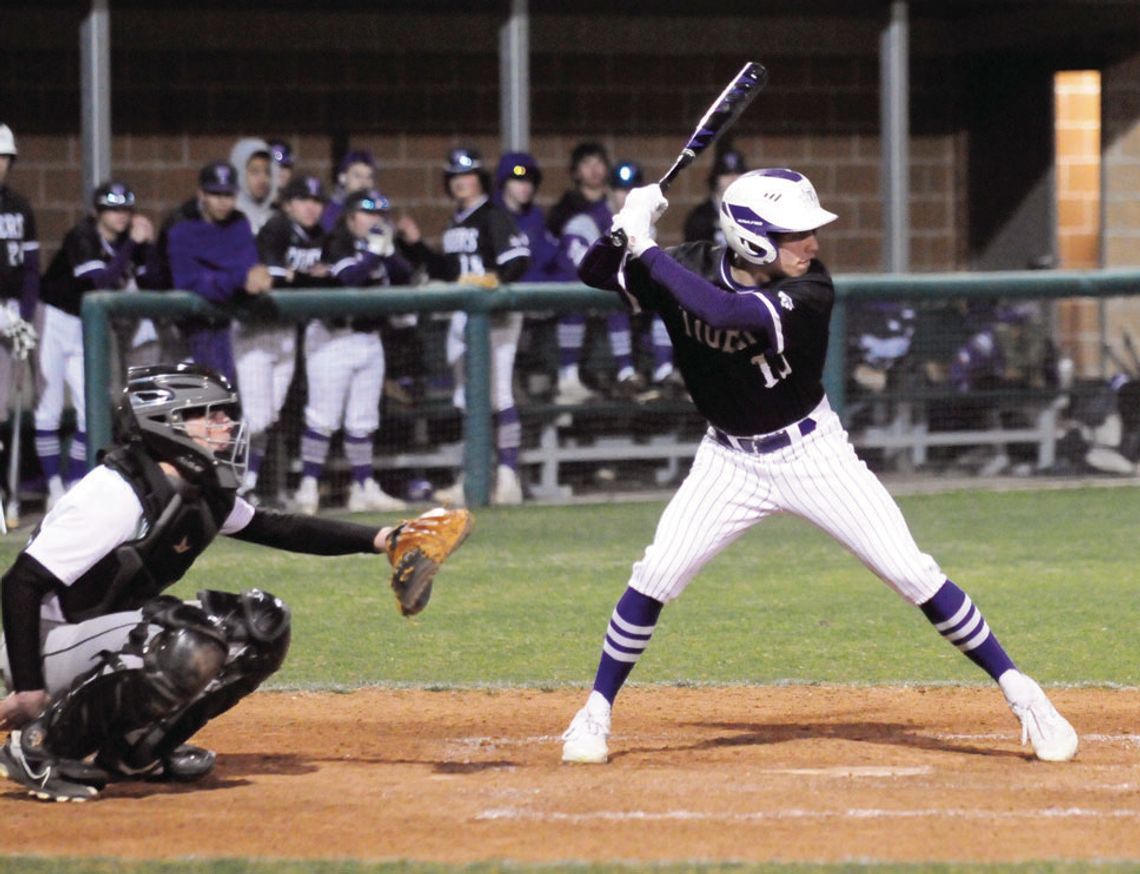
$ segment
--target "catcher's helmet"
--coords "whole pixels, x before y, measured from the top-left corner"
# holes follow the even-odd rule
[[[93,194],[93,206],[95,210],[118,209],[130,210],[134,208],[136,202],[134,193],[126,184],[115,181],[106,181],[97,187]]]
[[[18,155],[18,151],[13,133],[10,127],[6,124],[0,123],[0,156],[8,155],[13,159]]]
[[[542,172],[534,156],[525,152],[509,152],[502,155],[497,166],[495,177],[496,189],[501,190],[506,181],[513,179],[530,180],[536,189],[541,185],[542,177]]]
[[[816,191],[806,176],[790,169],[762,169],[745,173],[729,185],[724,194],[720,208],[720,226],[730,247],[746,261],[760,266],[776,261],[777,247],[769,234],[811,231],[836,220],[837,215],[821,208]]]
[[[241,417],[239,395],[227,379],[210,368],[196,364],[183,363],[175,365],[162,364],[128,369],[128,379],[118,411],[121,441],[140,441],[155,458],[173,464],[187,480],[234,490],[241,484],[247,463],[249,435]],[[218,413],[224,413],[233,424],[227,429],[206,429],[203,436],[191,436],[187,424],[205,416],[208,423]]]
[[[624,160],[615,164],[612,168],[609,181],[612,188],[619,190],[630,190],[643,184],[644,178],[641,166],[636,161]]]

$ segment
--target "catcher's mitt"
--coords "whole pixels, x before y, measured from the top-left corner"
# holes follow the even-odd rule
[[[474,527],[474,515],[465,509],[435,508],[413,519],[399,523],[390,536],[388,554],[393,569],[391,583],[401,615],[408,616],[415,615],[425,607],[430,599],[433,579],[444,560],[461,545]]]

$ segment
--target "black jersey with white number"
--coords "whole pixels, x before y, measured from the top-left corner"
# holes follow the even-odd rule
[[[681,266],[730,295],[754,294],[765,315],[765,327],[760,330],[713,329],[679,305],[669,291],[653,280],[643,262],[628,258],[622,270],[626,289],[644,309],[660,312],[673,345],[674,360],[699,411],[716,427],[732,435],[766,434],[783,428],[807,415],[823,398],[822,374],[827,351],[834,287],[824,264],[814,260],[805,277],[785,278],[763,287],[743,287],[731,278],[726,248],[698,241],[665,250]]]
[[[457,269],[456,276],[478,276],[494,272],[502,282],[514,282],[525,272],[531,254],[525,234],[520,233],[513,219],[506,210],[485,199],[472,208],[456,213],[442,238],[442,251]]]
[[[275,213],[257,233],[257,244],[259,255],[272,277],[274,288],[292,288],[328,286],[332,283],[327,276],[315,277],[311,275],[312,269],[321,259],[326,233],[319,223],[311,228],[305,228],[282,213]]]
[[[86,217],[67,232],[59,250],[51,261],[41,284],[41,300],[71,315],[79,315],[83,295],[90,290],[120,290],[128,287],[134,279],[145,273],[149,246],[136,244],[130,239],[129,231],[124,231],[112,241],[107,240],[99,233],[94,217]]]
[[[39,247],[33,211],[28,201],[20,194],[0,184],[0,298],[9,299],[21,297],[25,281],[25,255]]]

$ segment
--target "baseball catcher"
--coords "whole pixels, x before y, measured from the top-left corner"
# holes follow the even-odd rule
[[[11,732],[0,751],[0,771],[43,801],[82,801],[95,797],[108,781],[127,779],[197,780],[213,771],[215,753],[186,743],[201,727],[251,693],[284,662],[290,642],[290,609],[278,598],[257,588],[237,594],[205,589],[189,602],[162,593],[183,576],[216,535],[314,555],[386,554],[392,566],[391,585],[402,615],[415,615],[427,605],[436,571],[472,529],[470,513],[437,509],[389,528],[256,509],[237,495],[249,443],[236,392],[225,378],[206,367],[182,364],[132,368],[118,409],[116,444],[103,454],[100,464],[58,501],[0,582],[4,620],[0,665],[9,694],[0,701],[0,728]]]

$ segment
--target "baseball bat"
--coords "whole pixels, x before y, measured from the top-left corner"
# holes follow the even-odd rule
[[[768,73],[765,67],[758,62],[748,62],[739,71],[703,115],[673,164],[659,181],[662,192],[667,191],[674,179],[700,155],[705,151],[737,120],[744,110],[767,83]],[[624,232],[619,229],[611,233],[611,241],[616,246],[625,246],[626,240]]]
[[[22,412],[23,408],[26,359],[13,357],[12,364],[14,368],[14,389],[15,401],[11,419],[12,428],[8,475],[8,502],[4,509],[5,527],[9,530],[18,528],[20,524],[20,502],[19,491]]]

